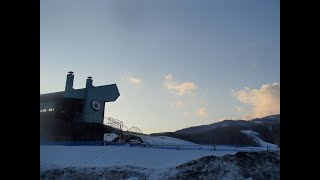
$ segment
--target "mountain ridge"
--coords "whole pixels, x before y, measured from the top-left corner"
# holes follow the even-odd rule
[[[149,134],[152,135],[164,135],[172,137],[178,138],[200,144],[217,144],[254,145],[258,145],[253,139],[240,132],[242,130],[250,130],[254,131],[258,133],[260,138],[265,141],[280,146],[280,114],[272,115],[260,118],[256,118],[249,120],[225,120],[218,122],[206,125],[194,126],[186,128],[181,129],[174,132],[168,132]]]

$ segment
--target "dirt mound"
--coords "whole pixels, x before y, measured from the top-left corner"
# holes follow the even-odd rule
[[[146,175],[144,174],[142,169],[134,169],[129,167],[125,167],[99,168],[75,168],[69,167],[71,168],[57,169],[53,169],[41,172],[40,175],[40,179],[44,180],[48,179],[53,180],[51,179],[62,180],[66,179],[71,180],[77,180],[81,179],[86,180],[99,180],[114,179],[125,180],[129,178],[136,179],[147,179]]]
[[[277,152],[239,152],[234,155],[226,155],[221,157],[209,156],[204,157],[181,165],[176,168],[180,171],[171,179],[239,179],[237,180],[245,179],[280,179],[280,154]]]

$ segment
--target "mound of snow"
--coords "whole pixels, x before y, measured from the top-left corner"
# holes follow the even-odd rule
[[[274,144],[269,143],[264,141],[259,137],[259,133],[256,132],[251,130],[241,130],[240,132],[245,134],[249,136],[250,137],[252,137],[255,142],[260,146],[265,146],[266,148],[266,146],[274,148],[277,148],[278,146]]]
[[[178,172],[172,179],[184,180],[187,179],[219,179],[238,180],[261,179],[280,179],[280,155],[276,152],[265,152],[254,152],[250,153],[246,152],[240,152],[234,155],[226,155],[221,157],[209,156],[203,157],[197,160],[192,161],[181,165],[177,167]]]

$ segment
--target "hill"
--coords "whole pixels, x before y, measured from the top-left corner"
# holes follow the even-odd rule
[[[253,145],[260,146],[255,137],[254,137],[242,132],[245,130],[250,130],[256,133],[256,136],[265,142],[278,145],[280,148],[280,114],[276,115],[268,116],[266,117],[253,119],[248,121],[244,120],[226,120],[219,122],[207,125],[196,126],[183,129],[173,132],[154,133],[150,135],[160,135],[173,137],[189,141],[200,144],[224,144],[247,145]]]

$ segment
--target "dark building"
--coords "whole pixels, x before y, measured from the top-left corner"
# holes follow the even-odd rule
[[[54,137],[61,136],[68,136],[72,139],[70,134],[75,124],[81,124],[96,123],[103,124],[105,106],[105,102],[111,102],[116,100],[120,95],[116,84],[113,84],[101,86],[93,86],[93,82],[92,77],[88,77],[86,81],[86,87],[81,89],[73,89],[73,85],[74,77],[73,72],[69,72],[67,76],[66,82],[65,91],[58,92],[40,95],[40,136],[42,135]]]

